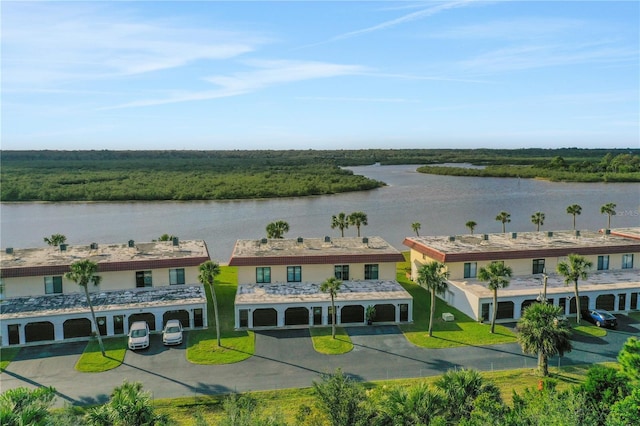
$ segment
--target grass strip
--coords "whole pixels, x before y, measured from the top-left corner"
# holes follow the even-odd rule
[[[21,349],[15,347],[11,348],[0,348],[0,371],[4,371],[17,355]]]
[[[103,341],[106,356],[103,358],[97,339],[93,339],[89,341],[84,351],[78,360],[75,366],[76,370],[82,372],[104,372],[116,368],[122,364],[127,350],[127,337],[104,338]]]
[[[572,326],[572,330],[574,334],[586,336],[597,337],[603,337],[607,335],[607,330],[603,328],[591,325],[587,325],[581,320],[581,324],[576,326]]]
[[[433,336],[429,338],[428,334],[431,299],[429,292],[406,277],[406,272],[409,265],[408,257],[410,252],[403,252],[406,262],[397,264],[397,280],[413,298],[413,324],[404,324],[400,326],[406,338],[416,346],[435,349],[462,346],[466,345],[479,346],[516,342],[516,336],[509,328],[496,324],[494,334],[490,333],[490,324],[479,323],[437,297],[433,328]],[[441,319],[444,312],[453,313],[455,321],[445,321]]]
[[[189,331],[187,341],[187,360],[195,364],[215,365],[235,363],[250,358],[255,352],[255,334],[250,331],[234,331],[235,321],[234,304],[237,287],[237,267],[220,266],[221,273],[216,277],[215,288],[218,304],[220,323],[221,345],[217,344],[215,317],[213,304],[209,286],[205,285],[205,289],[207,296],[208,329]]]
[[[331,355],[343,354],[351,351],[354,347],[348,334],[342,327],[336,327],[336,338],[332,339],[332,331],[331,327],[310,328],[310,333],[314,349],[319,353]]]
[[[157,411],[170,415],[178,426],[194,424],[194,413],[199,412],[209,424],[220,424],[223,420],[225,415],[223,411],[222,404],[226,395],[213,395],[209,396],[199,396],[170,399],[159,399],[154,401]],[[261,412],[266,415],[271,415],[279,414],[287,424],[296,424],[296,417],[302,406],[313,407],[317,403],[313,387],[305,388],[247,392],[259,401]],[[482,376],[496,384],[500,390],[503,400],[508,404],[512,404],[514,391],[520,394],[527,388],[537,388],[540,378],[533,369],[519,369],[489,372],[481,372]],[[550,377],[558,381],[556,389],[564,390],[584,382],[589,365],[563,367],[559,370],[555,368],[550,368]],[[409,387],[424,382],[432,384],[441,376],[431,376],[422,378],[388,380],[363,383],[368,392],[395,387]]]

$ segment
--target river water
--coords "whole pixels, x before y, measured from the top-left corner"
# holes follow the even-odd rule
[[[607,226],[607,216],[600,214],[600,206],[610,202],[616,203],[618,214],[612,218],[612,227],[640,226],[640,186],[636,183],[558,183],[527,179],[461,177],[428,175],[415,172],[417,165],[350,167],[356,173],[385,182],[389,185],[375,190],[334,195],[279,199],[227,201],[91,203],[0,203],[0,242],[3,250],[8,247],[21,248],[44,246],[43,237],[56,233],[65,234],[68,244],[111,243],[124,243],[129,240],[149,241],[167,233],[186,239],[205,239],[213,260],[225,263],[230,259],[236,239],[258,239],[266,236],[266,224],[278,220],[289,222],[290,230],[286,237],[307,237],[340,236],[339,230],[330,228],[332,214],[362,211],[368,215],[368,225],[361,228],[361,236],[380,236],[399,249],[406,249],[401,243],[406,236],[415,235],[410,224],[417,222],[421,223],[420,235],[451,235],[468,233],[465,223],[470,220],[477,222],[476,233],[500,233],[503,225],[494,218],[502,209],[511,213],[511,223],[507,223],[507,232],[519,232],[536,230],[530,219],[533,212],[542,211],[547,216],[541,230],[564,230],[572,228],[572,216],[565,212],[569,204],[581,204],[583,213],[576,220],[578,229],[599,229]],[[348,228],[344,236],[356,236],[356,229]]]

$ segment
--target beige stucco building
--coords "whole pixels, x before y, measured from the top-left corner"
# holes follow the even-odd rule
[[[413,299],[396,280],[396,263],[404,261],[403,255],[380,237],[357,237],[334,238],[317,238],[238,240],[228,265],[238,267],[238,288],[235,300],[235,326],[240,329],[271,328],[290,326],[317,326],[331,324],[331,305],[329,295],[320,291],[320,286],[328,277],[335,277],[342,281],[342,287],[336,298],[336,324],[366,324],[365,310],[370,306],[374,306],[376,311],[375,321],[397,323],[412,322]]]
[[[448,303],[473,318],[484,320],[489,319],[492,312],[492,293],[484,282],[479,281],[476,275],[479,269],[495,261],[502,261],[512,269],[513,275],[507,288],[498,290],[497,318],[506,321],[518,320],[526,306],[542,298],[543,286],[546,275],[547,289],[547,298],[550,302],[563,308],[566,315],[575,314],[575,302],[573,286],[566,286],[563,277],[556,274],[556,267],[572,253],[583,255],[594,264],[586,280],[579,280],[581,308],[588,309],[600,308],[616,312],[623,312],[640,309],[640,227],[595,231],[532,232],[516,233],[444,236],[407,237],[403,244],[410,248],[411,274],[415,280],[419,266],[436,260],[445,264],[449,273],[449,288],[443,297]]]
[[[85,246],[71,246],[64,244],[59,247],[19,249],[6,248],[0,256],[0,292],[2,299],[0,306],[1,342],[3,346],[88,337],[94,332],[90,313],[83,288],[64,277],[73,262],[87,259],[98,264],[99,286],[90,285],[89,290],[101,335],[109,336],[126,334],[131,323],[138,320],[147,321],[151,330],[160,330],[168,319],[180,319],[185,327],[207,327],[206,294],[198,279],[198,265],[210,259],[205,241],[174,241],[141,243],[132,241],[122,244],[93,244]]]

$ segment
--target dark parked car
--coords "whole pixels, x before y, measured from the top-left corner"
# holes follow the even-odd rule
[[[617,318],[606,310],[597,309],[595,310],[582,311],[582,317],[583,319],[592,323],[599,327],[604,327],[617,328]]]

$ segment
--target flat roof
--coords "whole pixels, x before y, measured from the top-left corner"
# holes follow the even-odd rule
[[[402,244],[442,262],[451,262],[469,260],[483,260],[529,258],[539,256],[562,256],[570,253],[585,254],[612,253],[626,253],[640,251],[640,228],[621,228],[610,230],[610,235],[602,231],[581,230],[577,233],[573,231],[551,231],[487,234],[444,236],[431,236],[407,237]]]
[[[403,262],[404,258],[401,252],[379,236],[368,237],[310,238],[286,239],[237,240],[229,264],[231,266],[245,266],[297,264],[330,264],[339,262],[350,263],[379,262]]]
[[[134,242],[131,248],[128,243],[115,244],[75,245],[68,245],[63,252],[57,247],[51,247],[4,250],[0,253],[0,271],[2,277],[32,276],[37,275],[61,273],[66,272],[71,264],[77,261],[87,259],[97,263],[99,272],[145,267],[150,268],[168,267],[180,265],[187,266],[195,266],[210,258],[206,244],[203,240],[181,240],[178,245],[174,245],[172,241]]]
[[[239,284],[235,300],[235,305],[255,305],[262,304],[270,306],[277,304],[294,304],[318,302],[325,303],[330,301],[329,294],[320,291],[320,283],[308,282],[304,283]],[[342,303],[352,301],[363,301],[408,300],[412,299],[411,295],[396,281],[390,280],[378,280],[374,281],[343,281],[334,303]]]
[[[640,276],[637,269],[613,270],[593,272],[589,273],[586,280],[579,280],[578,284],[580,294],[592,291],[634,289],[640,293]],[[534,299],[543,291],[543,277],[541,274],[511,277],[508,287],[498,290],[499,299],[517,296],[530,296]],[[474,279],[467,279],[463,280],[450,280],[449,282],[459,288],[480,298],[493,298],[493,291],[487,288],[487,283]],[[573,284],[565,285],[563,276],[554,273],[548,275],[547,284],[547,295],[567,294],[574,295]]]
[[[90,295],[93,307],[96,313],[115,310],[132,309],[140,309],[148,307],[177,306],[175,307],[197,304],[206,304],[206,298],[204,289],[202,285],[177,285],[175,286],[133,289],[91,293]],[[18,297],[5,300],[0,305],[0,316],[2,320],[58,315],[73,314],[81,312],[90,312],[84,292],[68,294]]]

